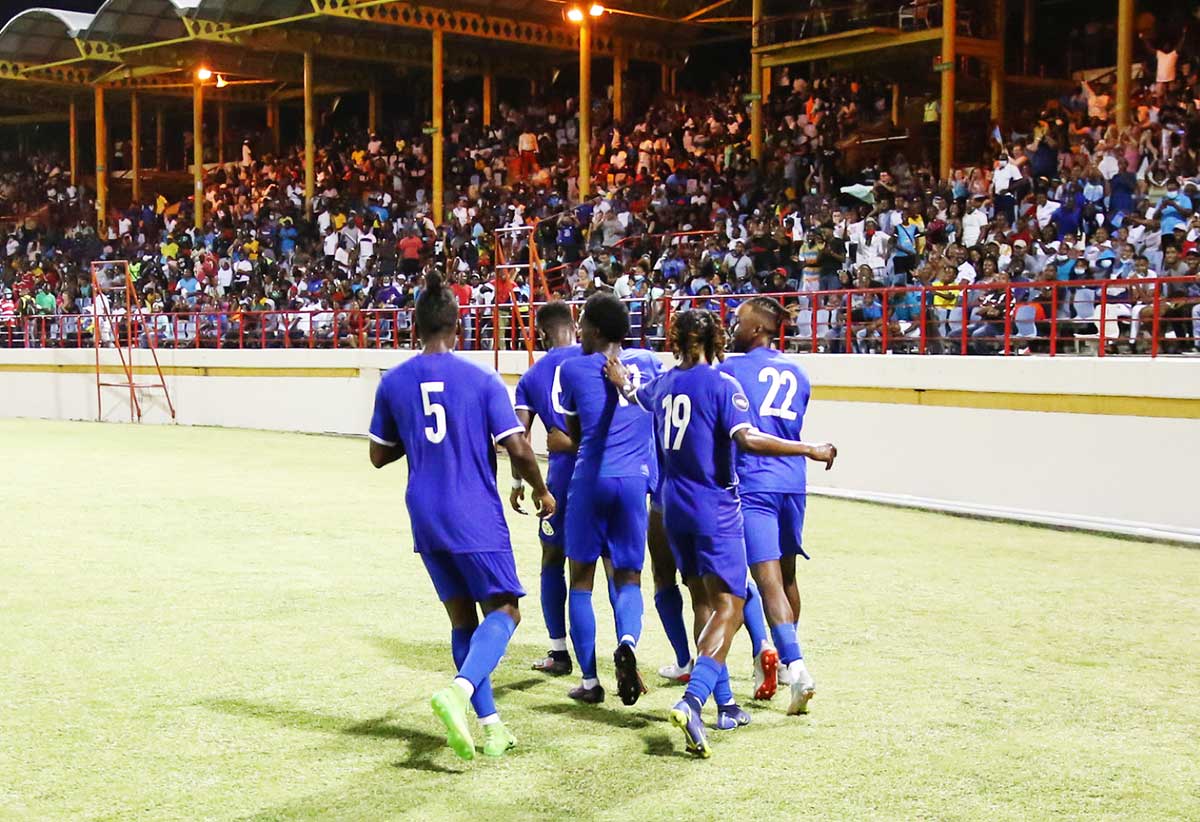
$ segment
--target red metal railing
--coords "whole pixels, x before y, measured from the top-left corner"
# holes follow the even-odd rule
[[[1097,356],[1125,353],[1161,354],[1194,351],[1200,336],[1200,279],[1188,277],[1129,280],[1045,281],[992,284],[956,284],[777,293],[772,295],[790,309],[791,317],[779,330],[779,349],[828,353],[859,352],[931,354],[969,354],[1078,353],[1086,348]],[[126,334],[137,334],[136,346],[166,348],[362,348],[395,349],[418,347],[411,308],[358,310],[197,311],[153,314],[135,311],[131,320],[124,313],[108,315],[111,341],[124,345]],[[460,350],[524,350],[529,344],[533,318],[543,302],[461,306]],[[739,303],[755,295],[721,294],[706,296],[643,296],[626,299],[632,321],[628,346],[663,350],[672,313],[685,308],[710,308],[728,324]],[[93,344],[94,315],[87,309],[79,315],[0,316],[0,347],[47,347],[82,348]],[[583,302],[569,302],[577,315]]]

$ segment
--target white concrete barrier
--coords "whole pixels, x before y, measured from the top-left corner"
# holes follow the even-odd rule
[[[1194,501],[1200,467],[1200,361],[1133,358],[993,358],[797,355],[813,379],[814,396],[805,425],[806,439],[836,441],[842,454],[833,472],[812,474],[814,491],[906,505],[1153,537],[1200,542],[1200,507]],[[345,350],[216,351],[184,349],[158,352],[179,424],[363,435],[380,373],[413,354],[405,351]],[[0,350],[0,417],[97,419],[95,354],[90,350]],[[130,421],[128,390],[103,388],[104,420]],[[161,391],[139,389],[145,423],[171,420]],[[499,369],[511,386],[528,363],[524,352],[502,352]],[[125,378],[116,351],[105,351],[102,365],[106,381]],[[149,353],[134,355],[138,382],[154,381]],[[493,353],[468,354],[491,366]]]

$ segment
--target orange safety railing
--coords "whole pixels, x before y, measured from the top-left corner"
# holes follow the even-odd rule
[[[1090,349],[1098,357],[1135,352],[1153,356],[1194,351],[1200,336],[1200,282],[1192,276],[1127,280],[1053,281],[936,285],[771,293],[790,310],[790,319],[779,328],[779,349],[822,353],[871,352],[926,354],[1041,353],[1053,356]],[[411,308],[346,310],[201,310],[151,314],[133,306],[131,310],[95,315],[90,307],[79,314],[0,316],[0,347],[89,347],[95,344],[94,327],[112,330],[100,344],[152,348],[302,348],[317,349],[360,348],[399,349],[418,347]],[[533,318],[544,301],[524,302],[515,295],[510,303],[460,307],[460,350],[532,350]],[[698,296],[648,295],[626,299],[632,321],[628,346],[662,350],[673,312],[686,308],[709,308],[728,323],[739,304],[754,294],[719,294]],[[584,303],[568,301],[577,315]]]

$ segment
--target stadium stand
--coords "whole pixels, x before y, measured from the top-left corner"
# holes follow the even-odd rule
[[[314,151],[313,197],[307,198],[304,144],[274,150],[271,133],[249,134],[236,156],[226,157],[223,138],[202,175],[203,206],[198,222],[190,198],[173,203],[160,191],[111,208],[97,192],[72,181],[71,160],[48,151],[9,156],[0,183],[0,217],[12,220],[3,251],[0,346],[88,346],[95,317],[87,271],[92,260],[129,260],[141,303],[122,326],[144,346],[411,346],[411,310],[425,270],[436,266],[457,282],[467,347],[517,347],[531,304],[552,296],[578,301],[603,288],[631,303],[633,344],[660,347],[669,312],[689,303],[728,313],[748,293],[776,293],[794,312],[779,341],[790,350],[918,353],[1192,353],[1200,341],[1200,266],[1196,139],[1199,78],[1187,28],[1172,44],[1145,36],[1155,64],[1133,87],[1128,126],[1121,128],[1111,76],[1093,74],[1004,131],[993,123],[978,156],[940,177],[929,141],[900,138],[901,150],[873,154],[863,147],[899,134],[895,78],[868,72],[806,76],[795,65],[777,70],[768,81],[762,156],[755,160],[745,75],[692,93],[666,89],[638,111],[614,116],[616,89],[590,106],[589,175],[581,193],[578,98],[541,93],[486,114],[478,99],[448,100],[442,128],[445,162],[438,182],[431,129],[411,120],[374,128],[323,125]],[[521,226],[530,230],[508,254],[525,268],[496,268],[496,230]],[[940,6],[929,18],[898,20],[901,30],[937,24]],[[771,21],[774,39],[782,28],[815,22],[810,16]],[[0,31],[0,60],[10,38]]]

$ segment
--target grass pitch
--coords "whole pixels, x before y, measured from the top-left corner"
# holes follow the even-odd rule
[[[1200,551],[814,498],[806,538],[815,560],[804,565],[804,647],[819,687],[809,718],[786,718],[782,695],[766,707],[751,705],[753,725],[715,738],[712,761],[692,761],[664,716],[680,691],[656,682],[636,708],[575,706],[565,696],[568,681],[546,679],[527,670],[546,645],[536,595],[496,677],[498,704],[521,745],[504,760],[460,763],[446,747],[427,698],[451,676],[447,621],[410,543],[403,502],[403,468],[372,470],[364,441],[244,431],[0,421],[0,815],[36,819],[607,819],[1198,819],[1200,807]],[[527,589],[537,592],[538,554],[533,520],[511,515],[518,565]],[[667,644],[650,603],[640,656],[647,670],[668,661]],[[598,595],[601,678],[611,686],[612,614]],[[751,687],[748,643],[742,636],[730,657],[736,692],[745,699]]]

